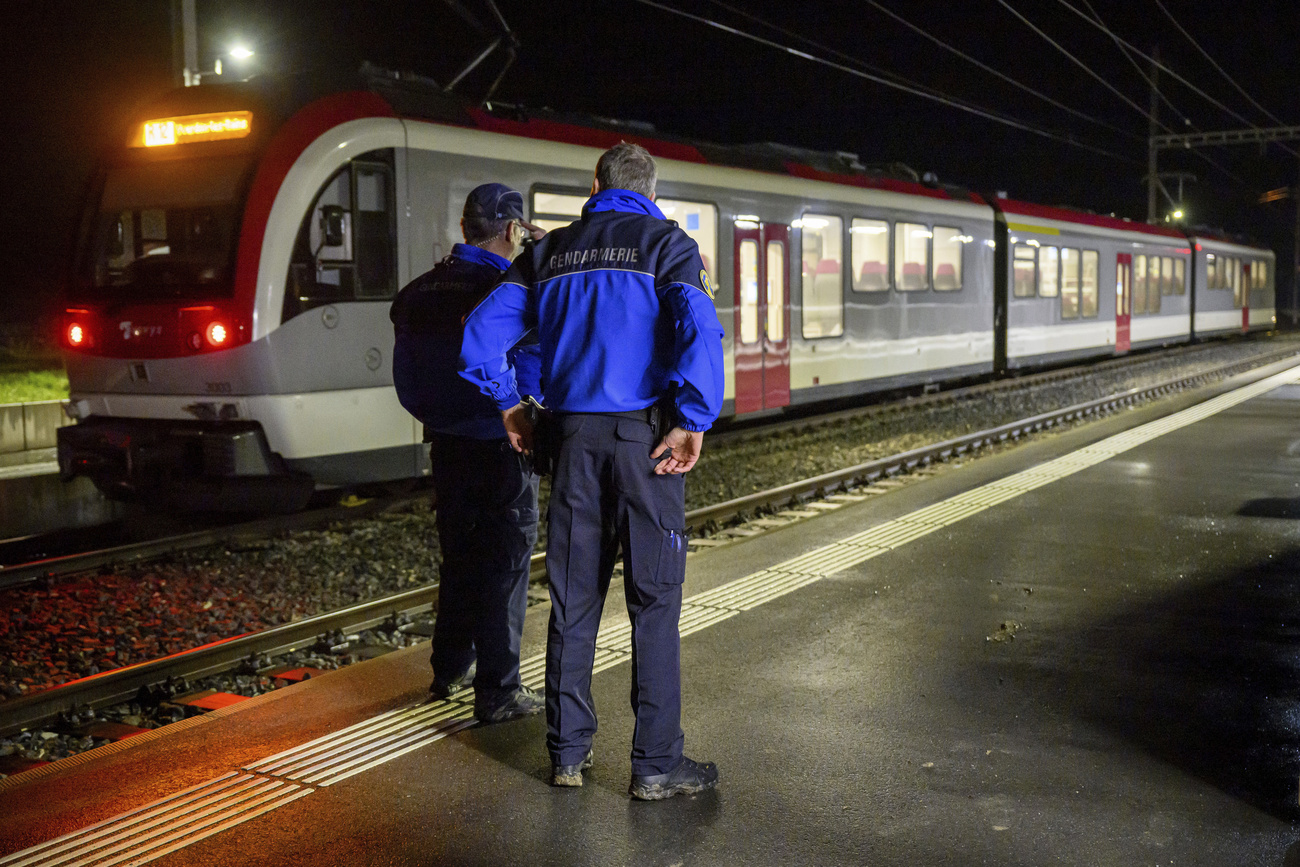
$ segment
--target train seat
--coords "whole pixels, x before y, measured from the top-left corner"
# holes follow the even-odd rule
[[[959,288],[954,265],[950,263],[941,263],[936,266],[934,278],[934,288],[937,290],[953,290]]]
[[[918,290],[926,288],[926,280],[923,265],[918,262],[904,262],[902,270],[902,279],[900,288],[904,290]]]
[[[863,261],[855,288],[859,291],[875,291],[887,289],[887,269],[885,263],[878,261]]]

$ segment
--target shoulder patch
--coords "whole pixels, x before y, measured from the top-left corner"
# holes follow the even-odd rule
[[[707,270],[700,270],[700,284],[702,289],[711,300],[715,300],[715,290],[711,283]]]

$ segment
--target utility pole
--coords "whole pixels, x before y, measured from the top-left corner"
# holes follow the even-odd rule
[[[182,49],[182,66],[181,83],[188,87],[198,85],[201,77],[199,72],[197,37],[196,0],[173,0],[180,5],[180,38]],[[173,9],[173,22],[175,26],[177,16],[174,4]],[[175,31],[173,41],[175,46]]]
[[[1159,182],[1157,164],[1157,149],[1154,141],[1158,133],[1158,117],[1159,97],[1158,84],[1159,62],[1159,50],[1157,45],[1152,51],[1152,61],[1150,79],[1151,84],[1150,99],[1148,153],[1148,209],[1147,222],[1153,224],[1158,222],[1157,209],[1158,205],[1157,188]]]

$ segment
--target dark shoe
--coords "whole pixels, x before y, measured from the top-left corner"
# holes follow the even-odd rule
[[[539,713],[545,709],[545,698],[539,693],[525,687],[521,687],[503,697],[480,701],[476,696],[474,716],[481,722],[489,724],[503,722],[521,717]]]
[[[429,693],[430,698],[438,700],[446,699],[470,687],[476,674],[476,663],[472,661],[468,668],[458,676],[449,681],[444,681],[436,676],[430,688]]]
[[[661,800],[680,794],[694,794],[717,785],[719,778],[716,765],[711,762],[696,762],[684,756],[681,763],[673,772],[656,775],[633,775],[629,791],[632,797],[639,800]]]
[[[581,787],[583,783],[582,772],[594,764],[593,753],[590,749],[583,760],[577,764],[567,765],[553,765],[552,786],[561,787]]]

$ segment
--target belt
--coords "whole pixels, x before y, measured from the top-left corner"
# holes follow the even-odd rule
[[[638,410],[611,412],[556,412],[557,416],[593,416],[628,419],[651,423],[654,405]]]

